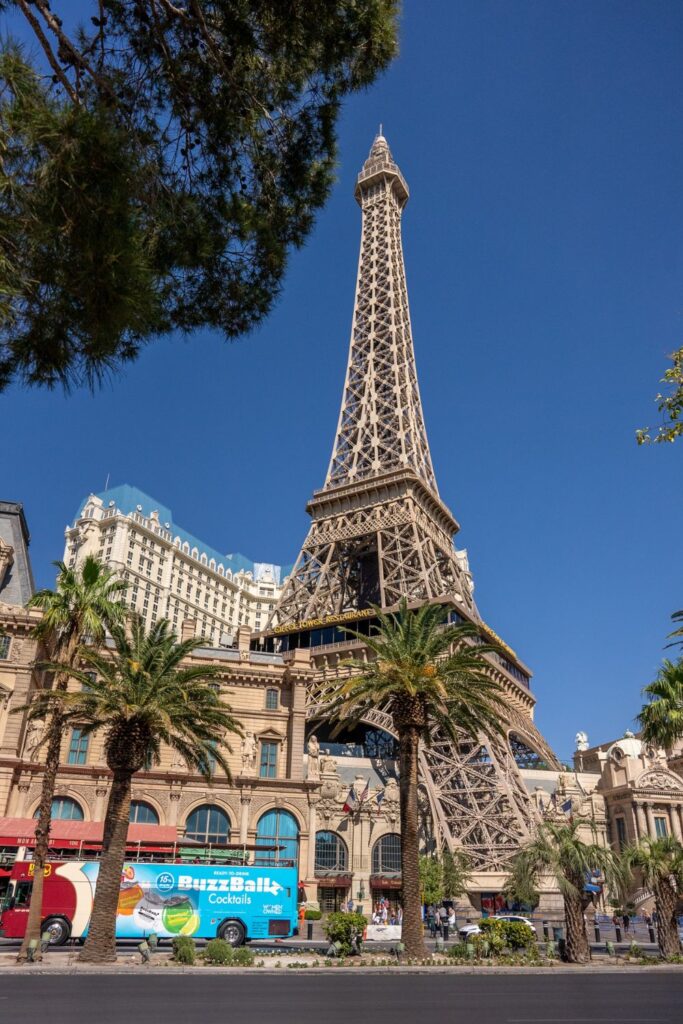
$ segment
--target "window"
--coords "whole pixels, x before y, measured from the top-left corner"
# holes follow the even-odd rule
[[[271,710],[276,710],[279,706],[279,691],[273,687],[266,690],[266,709]]]
[[[654,820],[655,826],[655,831],[657,838],[661,838],[666,837],[668,833],[667,824],[667,819],[662,816],[655,816]]]
[[[617,836],[620,850],[623,850],[627,844],[625,820],[623,817],[616,817],[616,824]]]
[[[84,820],[84,816],[81,806],[74,800],[67,797],[55,797],[52,802],[51,813],[51,817],[56,820]],[[38,810],[33,816],[38,818]]]
[[[372,873],[375,874],[388,872],[395,873],[401,873],[401,860],[400,837],[398,834],[388,834],[379,839],[373,848],[372,853]]]
[[[187,819],[185,829],[186,838],[205,843],[213,843],[224,844],[229,842],[230,836],[230,822],[225,812],[220,808],[214,805],[202,805],[191,813]]]
[[[292,814],[287,811],[279,809],[274,809],[264,814],[258,821],[256,842],[257,846],[279,846],[280,850],[270,850],[256,851],[255,858],[255,863],[272,863],[286,861],[296,865],[298,857],[299,830],[296,820]]]
[[[97,679],[96,672],[92,671],[85,671],[83,674],[86,676],[90,683],[94,682]],[[82,690],[87,692],[90,688],[90,685],[87,683],[82,683]]]
[[[132,823],[159,825],[159,820],[158,814],[152,806],[146,802],[131,800],[129,820]]]
[[[10,636],[0,635],[0,660],[9,660],[10,640]]]
[[[323,871],[342,871],[347,869],[348,858],[346,845],[338,834],[328,831],[320,831],[316,834],[315,857],[315,869]]]
[[[260,747],[261,751],[260,762],[260,777],[267,778],[275,778],[277,775],[277,764],[278,748],[279,744],[275,741],[261,741]]]
[[[80,729],[74,728],[72,731],[67,760],[67,763],[73,765],[84,765],[86,761],[89,737],[83,735]]]

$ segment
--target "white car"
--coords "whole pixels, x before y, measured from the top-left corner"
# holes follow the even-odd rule
[[[526,918],[518,915],[510,914],[500,914],[490,919],[525,924],[532,929],[535,936],[536,929],[532,922]],[[459,929],[459,934],[463,940],[482,932],[479,924],[468,924]]]

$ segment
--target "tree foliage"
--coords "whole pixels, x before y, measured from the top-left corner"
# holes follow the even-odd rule
[[[660,443],[673,443],[683,432],[683,347],[672,353],[670,358],[672,364],[666,371],[660,382],[667,385],[665,393],[658,393],[656,399],[658,411],[662,414],[663,423],[652,436],[651,428],[643,428],[636,431],[636,439],[638,444]]]
[[[331,187],[336,156],[335,128],[343,97],[370,84],[396,54],[397,0],[177,0],[91,0],[92,16],[83,25],[64,24],[73,14],[67,0],[0,0],[0,11],[16,8],[27,18],[42,52],[40,62],[9,40],[0,54],[0,390],[15,378],[29,385],[95,385],[106,372],[135,357],[145,342],[164,331],[215,328],[227,338],[235,338],[263,320],[279,291],[289,250],[303,243]]]
[[[638,883],[653,893],[658,917],[657,935],[660,951],[663,957],[678,955],[681,948],[679,938],[677,913],[679,894],[683,885],[683,848],[678,840],[671,836],[654,838],[644,836],[637,845],[627,847],[623,855],[625,869],[632,880],[636,875]]]
[[[642,709],[637,719],[642,731],[642,740],[666,748],[672,747],[676,740],[683,736],[683,661],[674,662],[665,659],[654,681],[643,688],[643,695],[648,698],[648,702]]]
[[[326,715],[340,723],[339,728],[355,726],[371,711],[379,709],[391,717],[398,739],[403,909],[402,938],[409,956],[425,955],[421,914],[421,884],[419,864],[418,763],[420,741],[429,745],[435,732],[459,742],[463,735],[498,734],[503,731],[504,704],[501,687],[492,679],[486,655],[496,648],[482,643],[479,630],[470,624],[449,625],[445,622],[446,610],[442,605],[424,605],[416,611],[410,610],[404,597],[396,613],[386,613],[377,607],[373,609],[378,622],[378,634],[367,636],[347,629],[369,649],[370,660],[348,660],[352,678],[322,684],[316,699]]]
[[[471,880],[471,875],[468,856],[462,851],[452,852],[448,849],[444,849],[442,855],[444,896],[448,899],[456,899],[464,895]]]
[[[48,858],[52,805],[60,763],[60,755],[65,725],[65,705],[68,698],[67,686],[78,657],[82,637],[87,636],[94,647],[104,643],[106,631],[123,622],[126,612],[122,596],[128,585],[92,556],[88,556],[79,568],[71,568],[62,562],[55,563],[59,570],[55,590],[43,589],[34,594],[28,603],[28,607],[40,609],[42,616],[32,633],[48,656],[58,661],[52,683],[34,693],[29,704],[15,710],[19,712],[27,711],[29,721],[46,720],[41,744],[46,749],[35,835],[36,841],[33,856],[35,872],[31,901],[24,938],[18,957],[19,962],[25,962],[30,943],[38,940],[41,932],[44,866]],[[42,959],[39,948],[33,958]]]
[[[419,866],[422,901],[425,904],[439,905],[445,894],[443,876],[443,865],[436,857],[426,855],[420,857]]]
[[[525,878],[536,886],[545,877],[551,879],[563,898],[567,936],[567,957],[570,962],[585,962],[589,957],[589,948],[585,929],[584,912],[593,899],[585,890],[586,880],[596,871],[600,872],[605,883],[614,893],[623,891],[624,877],[622,866],[612,851],[595,842],[587,843],[581,838],[578,830],[587,823],[578,819],[568,822],[543,821],[539,826],[535,836],[517,855],[512,864],[512,877]]]

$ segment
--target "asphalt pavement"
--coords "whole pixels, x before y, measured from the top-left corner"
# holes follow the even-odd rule
[[[50,1024],[68,1024],[94,1020],[99,1024],[162,1022],[166,1024],[292,1024],[320,1020],[328,1024],[421,1024],[428,1019],[446,1024],[475,1021],[479,1024],[680,1024],[683,1001],[683,974],[662,969],[635,975],[618,974],[498,975],[389,974],[378,976],[354,975],[349,971],[321,970],[319,974],[277,976],[253,974],[195,974],[179,976],[44,975],[0,977],[0,1021],[23,1024],[49,1019]]]

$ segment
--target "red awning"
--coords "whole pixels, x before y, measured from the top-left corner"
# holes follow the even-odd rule
[[[83,843],[101,844],[103,836],[103,821],[52,820],[50,831],[50,847],[77,847]],[[36,819],[28,818],[0,817],[0,846],[33,846],[35,842],[35,833]],[[130,823],[128,831],[127,843],[155,843],[172,844],[179,841],[178,832],[175,826]]]

